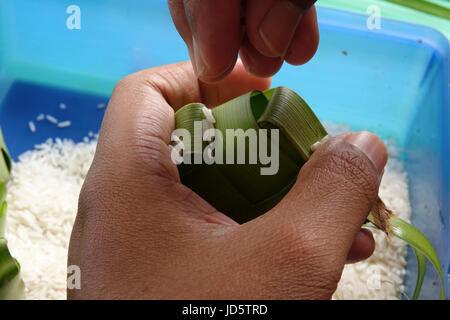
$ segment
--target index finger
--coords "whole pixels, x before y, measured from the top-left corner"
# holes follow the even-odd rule
[[[213,1],[207,0],[171,0],[169,5],[173,19],[177,28],[188,47],[197,76],[203,81],[212,83],[223,79],[231,72],[236,62],[241,40],[242,31],[241,28],[241,0],[217,0]]]

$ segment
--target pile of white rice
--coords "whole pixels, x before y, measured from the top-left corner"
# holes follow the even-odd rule
[[[394,237],[388,238],[384,233],[378,230],[371,229],[375,239],[376,247],[372,256],[367,260],[353,264],[346,265],[340,282],[333,298],[338,300],[351,299],[399,299],[404,291],[403,281],[405,274],[407,247],[406,242]],[[379,191],[379,195],[386,205],[397,216],[410,223],[411,210],[409,196],[407,176],[402,163],[398,160],[399,150],[393,141],[385,141],[390,156],[384,172]],[[349,126],[324,122],[327,130],[332,136],[350,131]]]
[[[67,251],[72,227],[77,210],[78,196],[83,182],[92,161],[96,146],[96,140],[76,144],[71,141],[56,139],[37,146],[35,150],[27,152],[20,156],[19,162],[14,163],[7,196],[8,206],[6,228],[6,237],[11,254],[20,262],[22,276],[25,283],[25,299],[66,299],[66,293]]]
[[[21,156],[18,162],[14,164],[7,197],[8,205],[7,230],[6,237],[12,254],[21,264],[23,278],[26,286],[24,299],[66,299],[66,273],[67,253],[70,235],[77,209],[78,195],[93,158],[97,143],[95,139],[76,144],[69,140],[50,140]],[[395,238],[388,239],[380,232],[374,231],[376,249],[372,257],[363,262],[346,266],[341,281],[333,298],[338,299],[398,299],[402,295],[406,261],[406,244]],[[408,194],[407,177],[401,163],[396,158],[399,152],[389,143],[390,158],[380,187],[380,195],[387,205],[400,217],[408,221],[410,216],[410,207]],[[348,131],[348,127],[326,123],[327,130],[333,135],[341,132]]]

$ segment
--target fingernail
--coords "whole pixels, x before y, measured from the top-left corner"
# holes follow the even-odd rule
[[[231,59],[226,66],[222,69],[214,68],[205,61],[207,61],[204,56],[197,41],[193,37],[193,64],[194,70],[198,79],[204,82],[209,83],[214,83],[219,81],[226,77],[233,69],[237,59]]]
[[[283,57],[287,51],[294,34],[299,21],[304,12],[304,10],[299,6],[288,0],[284,0],[275,3],[275,4],[265,16],[259,28],[259,34],[274,57]]]
[[[373,163],[377,170],[379,178],[382,176],[387,160],[387,151],[386,147],[382,141],[375,135],[366,131],[361,131],[363,132],[353,133],[346,137],[346,141],[354,145],[364,152]]]
[[[193,53],[194,57],[193,62],[194,70],[197,76],[197,78],[200,78],[205,72],[206,68],[206,64],[202,56],[202,54],[199,47],[197,42],[193,36]]]

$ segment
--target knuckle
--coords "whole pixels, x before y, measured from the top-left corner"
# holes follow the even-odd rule
[[[328,271],[330,263],[328,263],[332,256],[323,253],[330,251],[326,249],[328,245],[326,242],[325,237],[322,237],[322,232],[318,232],[312,228],[301,228],[295,223],[286,223],[279,231],[278,238],[275,242],[279,246],[278,250],[280,254],[282,264],[293,266],[312,265],[318,266],[319,270]]]
[[[176,171],[177,169],[174,163],[170,159],[170,150],[165,142],[160,137],[150,136],[141,136],[136,143],[135,148],[136,166],[142,166],[144,163],[146,169],[151,175],[163,177],[172,180],[177,179]]]
[[[329,144],[328,148],[324,148],[325,156],[326,161],[319,161],[318,166],[325,171],[326,180],[332,178],[335,183],[340,185],[353,192],[356,196],[365,198],[370,204],[374,201],[378,191],[379,184],[378,175],[375,166],[368,157],[355,147],[342,141]]]
[[[161,72],[156,68],[148,70],[144,70],[129,74],[120,79],[116,84],[113,91],[114,94],[125,94],[131,98],[140,97],[145,96],[149,88],[159,92],[157,84],[158,82],[162,82],[165,80],[160,76]]]
[[[113,92],[117,92],[117,91],[121,92],[121,91],[129,89],[136,83],[137,79],[137,73],[132,73],[134,74],[130,74],[120,79],[116,84],[114,88]]]

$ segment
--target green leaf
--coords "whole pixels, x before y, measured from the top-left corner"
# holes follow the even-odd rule
[[[6,201],[2,201],[4,202],[0,202],[0,238],[4,238],[5,237],[6,225],[6,215],[7,205]]]
[[[8,182],[10,178],[10,174],[12,167],[12,160],[10,156],[4,141],[1,129],[1,126],[0,129],[0,181],[4,182],[4,183]]]
[[[302,98],[293,91],[284,87],[275,88],[267,107],[262,115],[258,120],[258,123],[263,125],[268,123],[281,130],[291,143],[297,150],[303,161],[306,162],[312,154],[311,145],[325,137],[328,134],[322,125],[311,109]]]
[[[421,289],[424,279],[426,273],[427,263],[427,257],[418,250],[416,248],[412,247],[416,257],[418,266],[417,275],[416,286],[413,295],[412,299],[416,301],[419,297]]]
[[[398,238],[403,240],[409,244],[413,249],[417,259],[418,264],[418,268],[416,286],[412,299],[418,299],[423,282],[426,270],[426,258],[430,261],[436,270],[440,278],[441,283],[440,300],[445,298],[444,294],[443,279],[442,272],[439,259],[434,248],[427,238],[416,228],[410,224],[399,218],[392,216],[389,220],[390,233]],[[374,217],[370,213],[367,220],[372,223],[371,226],[374,226]]]
[[[18,299],[22,296],[24,289],[24,284],[20,276],[20,266],[18,262],[11,256],[7,246],[6,240],[0,237],[0,300],[7,300]]]
[[[440,299],[444,299],[443,277],[439,259],[434,248],[427,238],[417,229],[400,218],[395,217],[391,217],[390,224],[393,235],[403,240],[413,247],[417,257],[419,269],[418,272],[418,278],[419,292],[427,266],[424,266],[423,255],[430,261],[438,273],[441,282]],[[414,295],[418,297],[418,293],[416,288]],[[420,252],[420,256],[416,254]]]
[[[386,1],[411,8],[431,15],[449,20],[450,18],[450,9],[443,6],[437,4],[422,0],[386,0]]]
[[[6,191],[7,193],[6,184],[4,182],[0,181],[0,205],[6,198]]]

